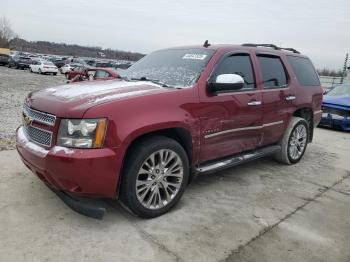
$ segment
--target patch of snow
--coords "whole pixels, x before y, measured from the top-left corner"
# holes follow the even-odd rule
[[[150,82],[141,81],[137,82],[129,82],[117,80],[111,80],[107,81],[96,81],[85,83],[79,83],[62,86],[55,88],[48,88],[42,91],[50,93],[50,95],[70,100],[71,99],[87,97],[106,94],[125,87],[139,86],[144,85],[148,85],[156,86],[162,88],[158,85]]]
[[[17,135],[17,139],[21,144],[22,147],[30,151],[34,154],[38,156],[43,158],[47,155],[49,151],[42,147],[36,144],[29,141],[26,136],[24,132],[23,127],[20,127],[18,130]]]
[[[129,78],[138,78],[142,76],[146,76],[150,79],[155,79],[168,85],[178,88],[187,88],[192,86],[196,81],[200,75],[201,71],[197,71],[193,70],[190,66],[173,66],[166,65],[159,67],[160,66],[144,68],[140,70],[137,69],[133,70],[129,70],[124,74]]]
[[[134,91],[122,93],[113,94],[102,97],[100,97],[90,101],[91,103],[95,103],[104,102],[112,100],[120,99],[128,97],[136,96],[148,93],[149,93],[153,90],[137,90],[139,91]]]
[[[51,149],[51,153],[53,154],[57,154],[57,153],[62,151],[65,153],[63,154],[69,155],[74,153],[75,151],[75,150],[68,148],[59,146],[55,146]]]

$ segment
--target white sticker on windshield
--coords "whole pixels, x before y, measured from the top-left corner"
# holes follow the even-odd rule
[[[207,55],[203,54],[185,54],[183,57],[183,59],[188,59],[199,60],[203,60],[205,59]]]

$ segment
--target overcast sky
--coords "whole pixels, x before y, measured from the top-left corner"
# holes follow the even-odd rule
[[[239,44],[248,42],[257,43],[272,43],[286,47],[292,47],[311,57],[318,68],[326,67],[337,69],[342,67],[346,52],[350,52],[350,0],[230,0],[213,1],[201,0],[167,0],[126,0],[122,1],[112,0],[92,1],[84,0],[64,0],[56,1],[34,0],[0,0],[0,16],[5,15],[11,22],[14,31],[26,40],[43,40],[57,42],[62,42],[147,53],[162,48],[190,44],[202,44],[207,38],[212,43],[230,43]]]

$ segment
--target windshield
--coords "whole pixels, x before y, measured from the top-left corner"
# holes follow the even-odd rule
[[[168,86],[179,87],[190,87],[197,81],[202,71],[205,67],[215,50],[205,49],[201,49],[175,49],[156,51],[146,56],[137,62],[124,72],[122,72],[122,76],[126,77],[130,80],[135,79],[140,79],[155,80],[163,83]]]
[[[326,96],[350,96],[350,84],[343,84],[345,85],[341,85],[334,88],[326,94],[328,95]]]

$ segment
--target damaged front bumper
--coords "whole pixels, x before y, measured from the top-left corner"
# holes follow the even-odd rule
[[[101,208],[89,207],[87,203],[78,198],[80,197],[97,198],[106,198],[115,199],[118,180],[118,175],[116,171],[117,156],[115,151],[107,148],[103,149],[71,149],[55,146],[49,149],[40,146],[28,140],[23,131],[23,127],[18,127],[16,134],[16,144],[17,150],[24,164],[48,186],[69,206],[74,210],[85,215],[94,214],[89,216],[97,218],[103,217],[102,213],[104,213]]]

